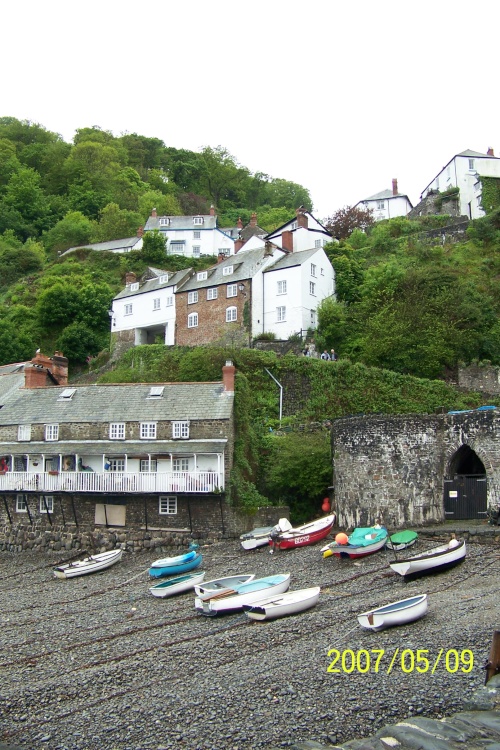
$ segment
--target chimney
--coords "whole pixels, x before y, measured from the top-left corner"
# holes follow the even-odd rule
[[[240,238],[236,239],[234,245],[234,249],[235,255],[240,250],[245,243],[246,242],[244,239]]]
[[[393,196],[397,196],[398,194],[398,183],[396,178],[393,178],[392,181],[392,194]]]
[[[490,156],[494,157],[494,152],[493,148],[489,147],[487,151],[487,155]]]
[[[293,235],[292,231],[287,230],[282,232],[281,238],[282,240],[282,249],[288,252],[293,252]]]
[[[59,385],[67,385],[68,381],[68,359],[64,356],[62,352],[56,351],[52,359],[52,373],[56,380],[58,381]]]
[[[223,261],[224,261],[226,256],[225,255],[224,253],[220,252],[217,257],[217,263],[219,264]]]
[[[137,231],[137,236],[138,238],[142,238],[144,233],[144,230],[142,226],[140,226]]]
[[[224,392],[230,393],[234,393],[235,368],[231,360],[227,360],[225,365],[222,369],[223,377],[223,388]]]
[[[211,205],[210,208],[210,216],[215,216],[215,209],[213,205]]]
[[[273,255],[273,243],[272,243],[268,240],[266,240],[265,244],[264,257],[268,257]]]
[[[251,215],[250,221],[249,223],[251,227],[256,227],[257,225],[257,216],[256,212],[253,212]]]
[[[151,213],[151,217],[153,218],[157,218],[157,209],[155,208],[153,208]]]
[[[308,228],[308,218],[303,207],[304,206],[300,206],[296,211],[297,224],[299,227]]]
[[[241,230],[243,227],[243,223],[241,217],[239,217],[237,223],[237,228]]]
[[[126,286],[128,286],[131,284],[136,282],[137,278],[135,273],[133,272],[126,272],[125,279]]]
[[[52,360],[39,352],[37,352],[31,362],[31,366],[26,366],[24,371],[25,373],[25,387],[30,389],[44,387],[47,385],[47,375],[48,371],[52,371]]]

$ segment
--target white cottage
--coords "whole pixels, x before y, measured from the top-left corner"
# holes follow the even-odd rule
[[[355,207],[363,207],[372,211],[374,220],[378,221],[390,219],[400,216],[406,216],[411,210],[413,206],[407,195],[399,193],[397,179],[392,179],[392,190],[384,190],[358,202]]]
[[[234,238],[218,228],[214,208],[212,207],[209,215],[183,216],[158,216],[155,208],[147,221],[144,230],[149,231],[157,230],[167,239],[167,255],[182,255],[188,258],[192,257],[196,258],[204,255],[227,256],[234,253]]]

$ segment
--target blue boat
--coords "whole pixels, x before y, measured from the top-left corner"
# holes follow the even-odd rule
[[[158,578],[166,576],[181,574],[195,569],[202,563],[202,553],[193,550],[184,554],[173,557],[161,559],[153,562],[149,570],[150,577]]]

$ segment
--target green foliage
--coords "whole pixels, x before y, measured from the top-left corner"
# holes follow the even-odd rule
[[[55,253],[64,251],[72,247],[80,246],[91,243],[91,238],[95,233],[96,230],[95,223],[79,211],[73,211],[67,213],[65,217],[43,235],[43,242],[45,247]]]
[[[136,235],[138,228],[143,222],[142,217],[139,213],[120,208],[118,204],[114,203],[109,203],[100,212],[99,221],[94,231],[92,241],[95,242],[104,242],[109,240],[118,239],[129,237]]]
[[[262,332],[260,333],[254,337],[254,341],[275,341],[277,337],[275,333],[273,332]]]
[[[38,243],[32,240],[28,239],[24,244],[15,238],[11,232],[7,232],[0,239],[0,266],[1,270],[0,279],[0,288],[7,286],[24,276],[38,272],[43,268],[45,260],[45,253],[43,247]]]
[[[75,321],[66,327],[58,338],[56,344],[57,350],[62,351],[69,360],[73,362],[82,363],[86,361],[88,357],[96,354],[100,351],[103,341],[101,337],[92,329],[83,323]]]
[[[483,210],[488,214],[494,211],[498,211],[500,208],[500,179],[497,177],[491,177],[481,176],[482,194],[481,201]]]
[[[147,263],[162,268],[165,266],[167,257],[166,248],[166,239],[160,231],[156,230],[144,233],[143,240],[143,245],[140,252],[141,258]]]

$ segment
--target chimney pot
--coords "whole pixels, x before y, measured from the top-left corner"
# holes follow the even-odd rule
[[[144,230],[142,226],[140,226],[137,231],[137,236],[138,238],[142,238],[144,233]]]
[[[493,148],[489,147],[487,151],[487,155],[490,156],[494,157],[494,152]]]
[[[393,196],[397,196],[398,194],[398,182],[396,178],[393,178],[392,181],[392,192]]]
[[[151,216],[152,218],[156,218],[157,216],[157,210],[158,209],[154,208],[152,210]]]
[[[243,227],[243,223],[241,217],[239,217],[237,223],[237,227],[238,229],[242,229]]]
[[[255,227],[257,224],[257,216],[256,212],[251,213],[250,224],[251,227]]]
[[[293,234],[291,231],[287,230],[282,232],[281,238],[282,242],[282,249],[288,252],[293,252]]]
[[[215,209],[213,205],[211,205],[210,208],[210,216],[215,216]]]

